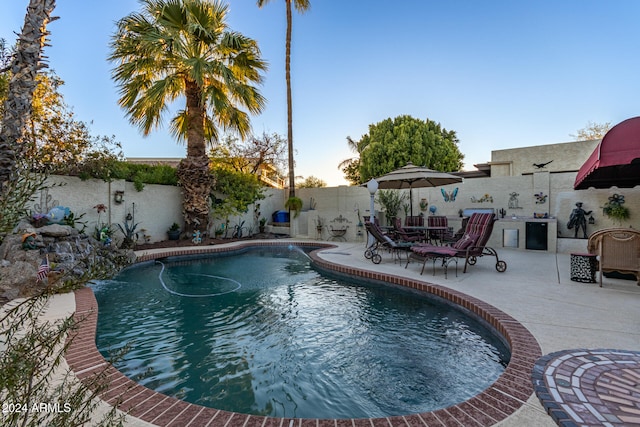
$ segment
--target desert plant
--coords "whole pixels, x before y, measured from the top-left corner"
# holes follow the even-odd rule
[[[138,235],[135,230],[139,224],[135,222],[135,203],[133,203],[132,213],[126,215],[124,225],[117,224],[120,230],[124,235],[124,239],[121,245],[121,248],[133,248],[138,238]]]
[[[86,230],[87,222],[81,219],[85,216],[85,212],[78,216],[76,216],[74,212],[69,212],[69,214],[64,217],[63,224],[67,225],[77,229],[82,233]],[[82,228],[78,228],[79,225]]]

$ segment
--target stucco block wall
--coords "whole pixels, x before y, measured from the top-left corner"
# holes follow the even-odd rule
[[[489,208],[495,211],[505,210],[505,218],[497,221],[489,244],[497,249],[503,248],[503,230],[517,229],[519,234],[518,248],[525,249],[525,225],[533,220],[534,213],[546,214],[552,218],[548,221],[548,251],[570,251],[586,249],[586,241],[573,242],[574,231],[565,227],[576,202],[582,202],[584,210],[592,212],[595,223],[586,229],[589,234],[599,229],[619,226],[640,228],[640,186],[633,189],[592,189],[573,191],[576,172],[552,173],[548,171],[519,176],[466,179],[463,183],[434,188],[413,189],[413,214],[429,215],[429,210],[420,212],[420,200],[425,198],[429,206],[435,206],[437,215],[446,215],[450,226],[457,230],[460,226],[459,209]],[[81,180],[75,177],[53,176],[49,182],[54,185],[45,192],[36,194],[31,209],[37,204],[44,205],[47,196],[61,205],[69,207],[74,214],[87,224],[87,232],[92,232],[99,221],[95,206],[101,203],[107,205],[107,211],[99,220],[104,223],[123,224],[127,213],[135,213],[141,243],[143,230],[152,242],[166,240],[166,230],[174,221],[182,225],[181,187],[148,185],[141,191],[136,191],[132,183],[117,181],[107,183],[100,180]],[[246,213],[228,218],[230,228],[244,220],[245,234],[257,233],[259,217],[267,217],[268,230],[303,238],[333,239],[330,228],[346,228],[345,240],[364,243],[366,235],[363,228],[358,227],[359,217],[363,221],[369,217],[370,195],[365,187],[341,186],[327,188],[297,189],[295,194],[303,200],[303,210],[297,218],[292,218],[291,228],[273,228],[272,213],[283,209],[289,190],[266,189],[264,200],[258,201],[256,206],[250,206]],[[615,222],[603,215],[602,208],[613,194],[623,195],[632,217],[622,223]],[[115,191],[125,191],[123,204],[115,204],[114,197]],[[383,207],[375,202],[375,214],[385,223]],[[210,234],[224,222],[224,217],[212,220]],[[320,217],[324,226],[321,235],[317,234],[316,225]],[[118,231],[115,239],[122,238]],[[443,189],[448,197],[442,196]]]

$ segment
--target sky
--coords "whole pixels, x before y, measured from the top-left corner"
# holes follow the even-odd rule
[[[331,186],[347,184],[337,164],[353,155],[346,143],[348,135],[357,141],[368,132],[369,125],[402,115],[432,120],[457,133],[466,171],[478,163],[490,162],[492,150],[566,142],[589,122],[615,124],[640,114],[640,0],[490,0],[394,0],[311,0],[311,9],[302,15],[294,11],[292,47],[293,136],[296,162],[295,174],[303,177],[316,176]],[[113,136],[122,144],[125,157],[184,157],[187,149],[173,140],[166,125],[144,138],[117,104],[118,90],[110,76],[114,64],[107,61],[110,40],[119,19],[141,8],[137,0],[58,0],[54,15],[61,18],[49,24],[51,46],[45,50],[51,68],[66,82],[61,91],[79,120],[90,123],[91,134]],[[222,0],[229,4],[228,27],[256,40],[269,67],[260,90],[268,101],[265,110],[251,119],[254,134],[277,133],[287,138],[286,86],[284,73],[286,16],[284,0],[272,0],[260,10],[254,0]],[[0,37],[12,45],[23,24],[28,0],[3,1],[0,16]]]

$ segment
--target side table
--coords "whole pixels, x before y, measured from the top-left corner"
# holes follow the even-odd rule
[[[596,254],[582,253],[570,253],[570,265],[571,267],[570,280],[578,282],[589,283],[596,283],[595,276],[597,269],[598,263]]]

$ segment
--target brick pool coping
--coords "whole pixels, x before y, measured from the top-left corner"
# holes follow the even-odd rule
[[[309,253],[313,262],[322,268],[368,280],[382,281],[435,295],[464,308],[493,327],[504,339],[511,349],[511,359],[506,369],[493,384],[479,394],[459,404],[425,413],[369,419],[303,419],[270,417],[242,414],[192,404],[159,393],[140,385],[125,376],[106,361],[97,348],[95,342],[98,311],[97,302],[91,288],[79,289],[75,294],[76,303],[75,320],[80,321],[78,330],[71,336],[68,350],[65,357],[71,369],[80,380],[87,382],[100,373],[106,376],[109,386],[100,396],[103,401],[134,417],[158,426],[193,427],[201,426],[224,427],[315,427],[448,426],[452,425],[477,426],[494,425],[519,410],[534,392],[531,374],[536,361],[541,357],[541,349],[532,334],[514,318],[494,307],[478,299],[446,287],[404,277],[360,269],[330,262],[319,257],[317,251]],[[138,257],[137,262],[151,261],[159,258],[217,253],[235,251],[258,246],[288,246],[289,242],[253,242],[224,247],[199,247],[195,249],[176,248],[154,253],[145,253]],[[313,242],[295,242],[296,246],[330,249],[337,246]]]

